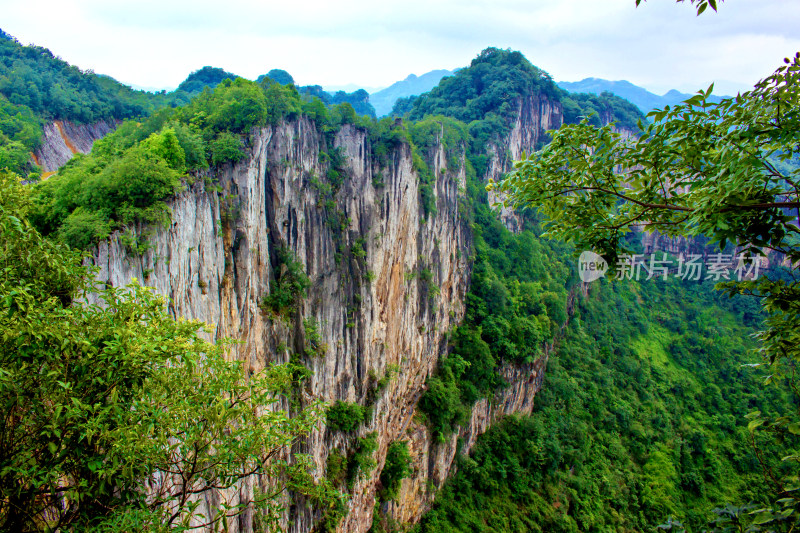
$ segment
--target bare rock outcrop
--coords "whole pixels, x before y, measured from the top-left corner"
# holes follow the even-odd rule
[[[33,157],[34,162],[42,167],[43,172],[53,173],[73,157],[77,153],[89,153],[95,141],[103,137],[115,129],[117,124],[112,121],[102,121],[91,124],[78,124],[67,121],[58,120],[44,125],[44,134],[41,146],[34,152]]]

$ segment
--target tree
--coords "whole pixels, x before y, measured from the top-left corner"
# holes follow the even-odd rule
[[[388,446],[384,467],[380,475],[380,479],[382,486],[382,497],[385,501],[396,499],[402,480],[408,477],[412,472],[412,459],[408,447],[408,441],[394,441]]]
[[[625,234],[637,226],[674,236],[707,236],[723,250],[729,242],[751,258],[773,251],[773,259],[795,265],[800,257],[800,82],[800,52],[752,90],[714,104],[708,100],[712,87],[678,105],[648,114],[652,121],[637,139],[629,139],[614,131],[613,124],[597,129],[586,121],[554,131],[551,144],[516,164],[516,169],[501,183],[488,186],[505,194],[508,205],[536,207],[546,220],[548,236],[574,241],[580,249],[595,250],[614,262],[625,249]],[[721,283],[718,288],[733,293],[751,294],[760,298],[767,317],[760,339],[770,382],[785,379],[795,392],[794,379],[795,367],[800,358],[800,282],[791,269],[781,275]],[[765,464],[765,471],[780,497],[781,511],[765,511],[757,520],[764,524],[782,520],[796,520],[799,497],[795,484],[799,456],[791,453],[784,460],[782,475]],[[800,420],[796,412],[770,420],[759,412],[749,414],[751,431],[763,426],[780,437],[800,434]]]
[[[292,76],[286,71],[282,69],[271,69],[265,76],[269,78],[280,84],[285,85],[294,84],[294,80]]]
[[[226,521],[231,517],[259,506],[266,519],[276,521],[281,509],[276,498],[288,488],[310,496],[315,501],[328,504],[338,496],[327,482],[316,483],[311,479],[307,458],[288,456],[291,445],[315,427],[323,412],[317,403],[291,417],[277,403],[291,385],[291,371],[282,365],[246,377],[239,363],[225,360],[230,341],[207,342],[202,323],[169,317],[163,298],[136,284],[121,289],[95,284],[92,270],[82,265],[82,254],[43,238],[25,219],[30,193],[13,174],[0,174],[0,406],[0,529],[7,531],[118,531],[185,530]],[[217,491],[218,508],[204,510],[199,500],[208,491]]]
[[[709,6],[715,11],[717,11],[717,0],[690,0],[690,3],[696,7],[698,15],[702,14]],[[641,4],[643,0],[636,0],[635,3],[637,7]],[[682,3],[686,0],[677,0],[678,3]],[[719,0],[721,4],[725,0]]]

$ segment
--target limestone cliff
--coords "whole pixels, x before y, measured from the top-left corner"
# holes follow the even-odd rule
[[[88,153],[91,149],[94,142],[108,134],[116,128],[116,122],[103,121],[92,124],[78,124],[67,121],[58,120],[45,125],[41,146],[34,152],[33,159],[36,164],[42,167],[43,172],[52,173],[67,162],[77,153]]]
[[[407,431],[414,460],[414,472],[410,479],[404,481],[397,501],[384,505],[390,516],[401,523],[416,522],[432,503],[437,489],[441,487],[453,470],[457,453],[468,453],[480,435],[503,416],[514,413],[532,413],[534,397],[542,385],[547,358],[553,347],[545,346],[545,355],[534,363],[523,365],[505,364],[499,372],[509,386],[495,394],[493,398],[480,399],[473,407],[469,423],[457,433],[450,436],[446,443],[436,443],[425,426],[412,420]],[[546,131],[560,126],[562,122],[562,111],[560,102],[551,100],[539,93],[532,93],[518,99],[516,119],[506,139],[501,143],[487,147],[491,156],[486,177],[498,180],[513,167],[513,161],[519,159],[523,153],[530,153],[546,142]],[[521,221],[511,209],[502,208],[499,215],[510,231],[521,231]],[[490,204],[496,199],[490,194]]]
[[[100,268],[99,279],[119,286],[137,278],[167,296],[172,314],[200,319],[215,327],[215,335],[241,339],[236,356],[254,371],[271,362],[287,362],[291,353],[302,353],[305,345],[303,319],[316,319],[325,352],[302,360],[314,373],[302,391],[303,398],[367,403],[376,382],[394,364],[401,370],[375,398],[372,418],[357,434],[378,433],[377,469],[356,483],[340,531],[365,532],[371,525],[378,479],[390,442],[408,439],[413,461],[413,474],[402,483],[397,501],[384,505],[384,512],[401,522],[416,522],[428,508],[436,491],[451,473],[457,451],[466,452],[491,423],[508,413],[532,411],[534,396],[541,386],[546,357],[530,365],[504,367],[501,372],[510,387],[475,404],[469,424],[442,444],[413,416],[427,379],[447,350],[447,333],[461,321],[470,277],[471,233],[464,220],[465,154],[450,155],[441,147],[426,155],[436,181],[432,184],[436,202],[436,215],[425,216],[419,198],[419,178],[413,168],[411,148],[403,143],[379,163],[365,131],[346,125],[332,138],[320,133],[311,121],[303,118],[251,132],[246,159],[197,177],[196,183],[172,200],[173,222],[169,228],[135,228],[132,233],[145,236],[150,248],[139,255],[130,253],[119,233],[99,245],[90,260]],[[498,177],[522,151],[529,151],[543,141],[544,130],[560,125],[561,105],[534,95],[521,101],[519,117],[509,135],[508,150],[495,148],[489,172]],[[265,312],[258,305],[270,290],[282,248],[302,262],[312,284],[298,311],[288,321]],[[301,448],[314,457],[318,475],[324,475],[328,453],[352,449],[353,436],[319,427]],[[331,197],[322,185],[328,164],[319,154],[339,148],[345,162],[343,183]],[[303,505],[291,506],[287,518],[288,531],[309,532],[321,516]],[[232,531],[250,531],[252,518],[246,515],[230,525]]]
[[[224,167],[209,176],[216,184],[208,188],[201,181],[172,201],[173,223],[170,228],[149,230],[151,248],[140,256],[129,254],[118,235],[98,247],[92,261],[101,268],[99,278],[120,286],[137,277],[167,296],[174,315],[198,318],[215,326],[217,336],[233,336],[243,341],[237,356],[255,370],[272,361],[284,362],[304,344],[302,318],[315,317],[327,352],[304,362],[315,372],[302,393],[308,398],[365,402],[371,379],[384,375],[389,365],[399,365],[400,371],[375,403],[372,420],[360,433],[379,432],[378,467],[369,478],[357,482],[342,531],[364,531],[369,528],[374,500],[374,486],[389,443],[405,436],[414,411],[415,403],[446,344],[446,332],[463,317],[462,301],[469,281],[470,234],[458,210],[465,178],[463,161],[447,163],[443,149],[437,152],[433,161],[437,215],[424,219],[418,197],[418,177],[412,169],[411,149],[405,144],[391,153],[383,169],[374,162],[365,132],[346,125],[332,141],[344,154],[346,178],[330,206],[312,184],[326,172],[319,152],[332,149],[310,121],[302,119],[252,133],[248,157],[237,165]],[[299,312],[288,322],[261,311],[259,301],[269,292],[278,250],[285,247],[304,264],[312,284]],[[351,437],[322,428],[312,434],[305,448],[315,459],[319,474],[324,474],[326,458],[332,448],[346,450]],[[316,517],[303,508],[289,518],[291,531],[309,531]],[[425,268],[431,272],[430,282],[424,283],[417,274]],[[351,252],[357,240],[366,255]],[[384,184],[373,180],[380,172]]]
[[[491,156],[486,176],[487,180],[501,181],[504,175],[513,169],[513,162],[522,158],[524,154],[529,154],[538,149],[548,141],[547,130],[559,128],[563,122],[562,104],[539,93],[533,93],[521,98],[518,102],[518,112],[511,131],[503,143],[490,145],[487,149]],[[521,221],[511,208],[505,207],[500,207],[500,218],[510,231],[517,232],[521,230]],[[499,203],[502,199],[492,190],[489,194],[489,204]]]

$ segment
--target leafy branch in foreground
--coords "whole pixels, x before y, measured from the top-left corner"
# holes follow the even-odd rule
[[[261,515],[275,519],[281,510],[277,497],[288,488],[324,503],[337,498],[327,482],[316,483],[308,472],[310,462],[288,455],[292,444],[311,430],[323,415],[317,403],[290,418],[277,402],[290,387],[291,373],[285,366],[273,366],[248,378],[238,363],[224,359],[229,342],[210,343],[203,338],[203,323],[171,318],[164,309],[164,299],[137,284],[122,288],[96,286],[92,271],[83,266],[81,254],[41,237],[25,218],[29,192],[14,175],[0,174],[0,406],[0,529],[11,531],[78,531],[187,530],[224,522],[254,506],[262,507]],[[236,486],[246,480],[261,483],[258,495]],[[215,491],[216,508],[204,508],[203,494]]]
[[[690,0],[690,3],[694,6],[696,6],[697,14],[698,16],[704,12],[710,7],[716,12],[717,10],[717,0]],[[643,0],[634,0],[637,7],[641,4]],[[678,3],[682,3],[686,0],[677,0]],[[720,4],[725,0],[719,0]]]
[[[707,101],[712,89],[702,91],[679,105],[649,114],[652,122],[638,139],[626,139],[608,126],[597,129],[586,122],[565,126],[553,133],[553,143],[517,164],[515,169],[501,184],[489,183],[489,188],[504,193],[508,205],[537,208],[547,219],[547,235],[575,242],[579,248],[595,250],[613,262],[625,248],[625,234],[638,227],[672,236],[707,236],[722,248],[732,243],[745,253],[757,256],[773,250],[773,261],[792,266],[764,278],[718,284],[717,288],[732,294],[747,294],[759,297],[767,317],[761,334],[763,365],[771,374],[767,381],[784,383],[800,398],[795,375],[800,356],[800,282],[794,267],[800,259],[800,64],[800,52],[752,90],[716,103]],[[750,531],[797,526],[800,507],[797,455],[791,449],[789,437],[800,434],[800,413],[794,410],[772,421],[760,412],[750,413],[750,430],[785,444],[787,454],[780,469],[763,466],[775,489],[776,509],[757,509]]]
[[[489,185],[507,194],[509,204],[537,207],[549,219],[547,235],[575,241],[577,245],[592,248],[613,257],[627,232],[637,225],[669,235],[707,235],[723,247],[729,242],[758,253],[763,247],[779,251],[794,260],[799,260],[797,219],[800,215],[800,169],[797,164],[800,134],[800,55],[747,93],[715,103],[707,101],[712,89],[701,92],[679,105],[649,114],[653,121],[637,140],[626,139],[609,125],[598,129],[585,122],[555,130],[551,144],[517,164],[517,169],[498,185]]]

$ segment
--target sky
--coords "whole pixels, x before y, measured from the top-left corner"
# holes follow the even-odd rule
[[[289,72],[299,85],[316,84],[328,87],[352,84],[370,89],[388,86],[412,73],[420,75],[434,69],[463,67],[488,46],[518,50],[557,81],[577,81],[589,77],[630,81],[660,95],[672,88],[691,93],[716,81],[716,94],[731,94],[751,87],[782,64],[782,59],[800,51],[800,0],[728,0],[698,17],[692,6],[668,0],[648,0],[637,8],[634,0],[237,0],[214,1],[200,0],[0,0],[0,27],[23,43],[43,46],[70,63],[140,87],[172,90],[191,72],[209,64],[251,79],[278,67]]]

